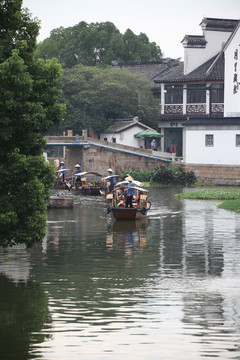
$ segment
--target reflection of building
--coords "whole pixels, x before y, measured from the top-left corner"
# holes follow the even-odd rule
[[[222,274],[224,266],[224,251],[222,241],[222,233],[218,233],[219,229],[219,220],[218,216],[214,219],[215,204],[211,204],[208,202],[203,202],[199,203],[199,201],[190,200],[188,201],[184,201],[185,220],[183,224],[185,234],[183,244],[184,249],[183,256],[184,270],[186,274],[196,273],[197,276],[208,274],[216,276],[220,276]],[[191,228],[191,232],[187,231]],[[191,216],[187,215],[191,214]]]

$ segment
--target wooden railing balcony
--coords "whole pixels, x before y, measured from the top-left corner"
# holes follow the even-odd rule
[[[193,114],[207,114],[207,106],[205,103],[199,104],[191,103],[193,104],[186,104],[186,113],[184,110],[184,105],[182,104],[168,104],[164,105],[164,114],[167,115],[172,115]],[[212,103],[211,106],[211,114],[223,114],[224,112],[224,104],[222,103]]]
[[[164,114],[177,114],[175,115],[183,114],[183,105],[181,104],[171,104],[167,105],[164,105]]]
[[[186,109],[186,114],[206,114],[206,104],[187,104]]]

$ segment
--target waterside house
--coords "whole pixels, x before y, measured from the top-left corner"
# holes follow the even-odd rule
[[[145,148],[150,149],[150,145],[152,138],[137,138],[133,135],[148,129],[154,132],[155,130],[148,126],[140,122],[139,121],[137,116],[132,119],[123,119],[115,120],[113,124],[107,129],[103,131],[100,135],[100,140],[105,140],[103,141],[111,142],[123,145],[131,146],[137,148]],[[157,145],[160,150],[160,140],[156,138]]]
[[[240,92],[239,88],[240,66],[240,20],[232,19],[205,18],[201,21],[202,35],[186,35],[182,41],[184,49],[184,61],[169,59],[163,59],[155,63],[143,63],[117,64],[122,68],[126,68],[132,73],[140,73],[151,81],[152,91],[155,97],[161,99],[161,119],[158,130],[165,136],[161,139],[163,151],[170,152],[172,145],[176,145],[177,156],[182,157],[185,164],[210,164],[240,165]]]

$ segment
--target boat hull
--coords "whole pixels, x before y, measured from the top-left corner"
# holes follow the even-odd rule
[[[115,219],[120,220],[133,220],[145,217],[147,212],[148,211],[142,211],[141,209],[137,208],[112,208],[112,212]]]
[[[71,187],[71,192],[76,195],[91,195],[96,196],[101,195],[101,191],[100,193],[101,188],[99,187],[80,187],[76,189],[73,187],[72,189]]]

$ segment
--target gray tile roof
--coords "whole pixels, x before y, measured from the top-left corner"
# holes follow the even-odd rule
[[[214,18],[203,18],[203,19],[200,24],[200,25],[206,29],[211,30],[226,31],[230,31],[234,30],[238,23],[238,20],[234,19],[230,19]]]
[[[145,63],[138,62],[134,63],[120,63],[116,66],[126,69],[132,74],[139,74],[145,77],[150,80],[153,88],[161,87],[160,86],[161,83],[180,83],[202,81],[224,81],[224,53],[215,56],[190,73],[184,76],[184,63],[178,59],[162,59],[162,61],[151,63],[153,62]]]
[[[176,114],[162,114],[161,117],[161,121],[170,121],[179,122],[187,121],[188,118],[190,120],[195,118],[196,116],[196,114],[178,114],[176,117]],[[211,116],[211,118],[209,114],[202,113],[204,114],[198,114],[197,113],[198,119],[222,118],[223,116],[223,112],[221,115],[218,113],[212,113]],[[161,122],[159,126],[161,127]]]
[[[182,44],[184,41],[184,46],[194,46],[199,45],[204,46],[208,43],[207,42],[204,36],[202,36],[196,35],[198,36],[192,35],[185,35],[184,39],[182,40]]]
[[[186,127],[189,126],[213,126],[218,125],[222,126],[231,125],[236,125],[240,126],[240,117],[218,117],[214,118],[192,118],[186,121],[182,122],[182,125]]]
[[[156,77],[154,81],[157,83],[179,82],[183,83],[185,82],[204,81],[202,80],[209,81],[224,81],[224,53],[215,56],[187,75],[184,75],[183,68],[183,63],[181,63],[163,76],[161,77]]]
[[[167,58],[166,59],[162,59],[156,62],[132,62],[118,63],[113,66],[118,67],[123,69],[127,69],[131,74],[139,74],[143,76],[148,79],[151,83],[152,86],[157,87],[157,85],[154,81],[154,79],[164,76],[164,74],[167,74],[174,70],[178,66],[180,62],[179,59],[175,60],[176,59]]]
[[[124,119],[118,119],[120,120],[115,120],[113,124],[103,131],[103,133],[118,133],[137,125],[143,129],[143,130],[148,129],[149,129],[149,127],[137,121],[130,119],[122,120]]]

